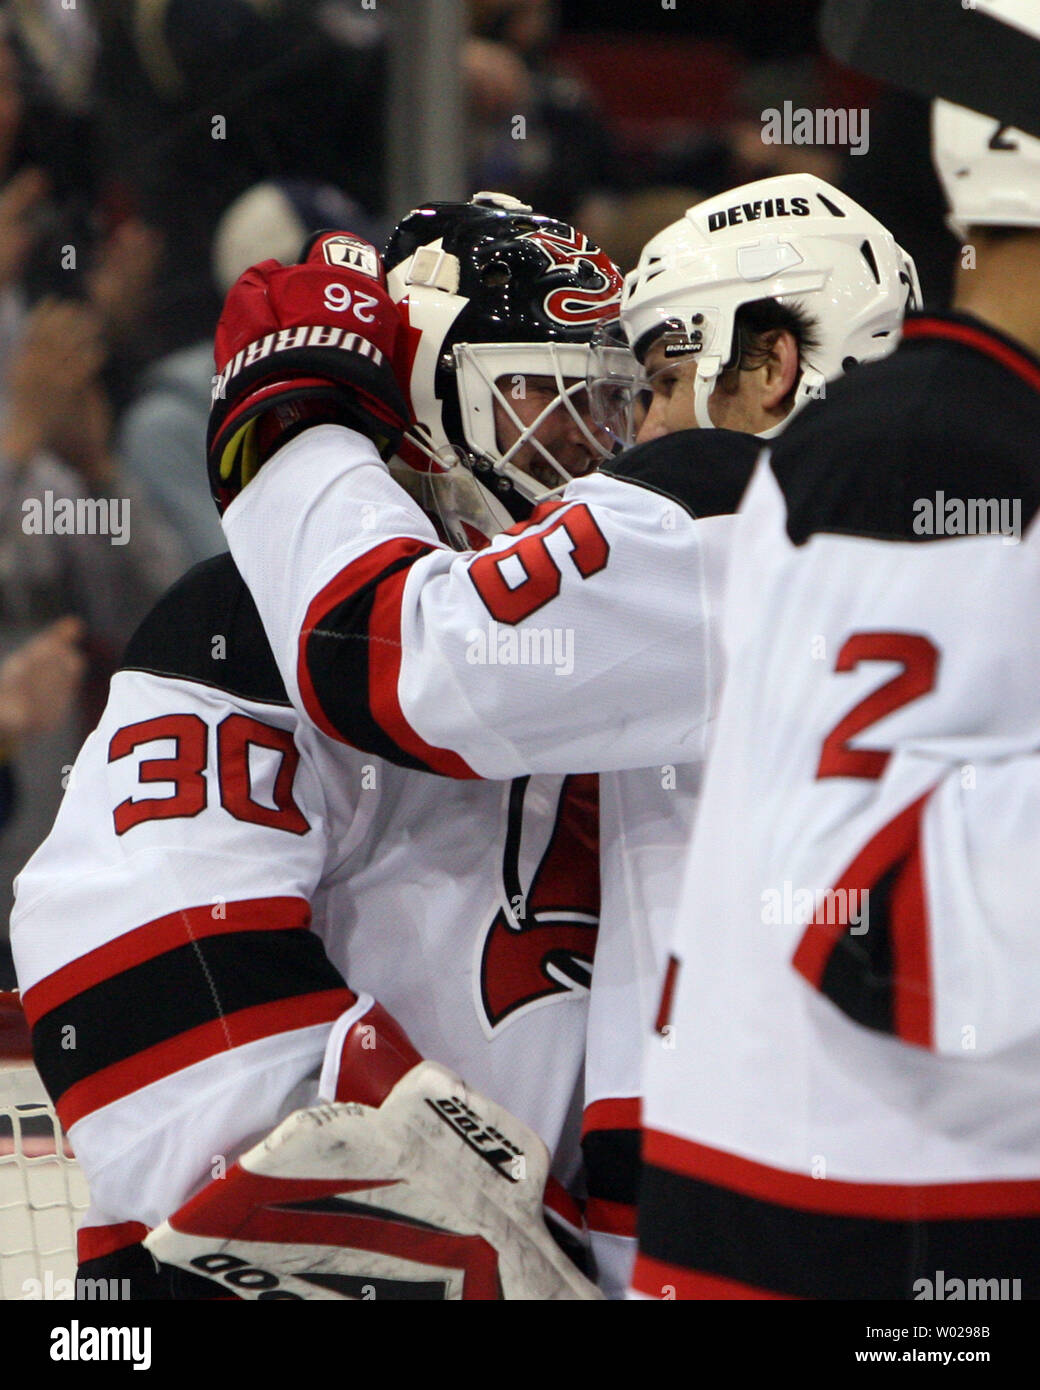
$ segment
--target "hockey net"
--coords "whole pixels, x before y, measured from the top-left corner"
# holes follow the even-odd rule
[[[0,992],[0,1300],[71,1297],[76,1268],[75,1231],[88,1205],[87,1185],[74,1159],[38,1073],[32,1065],[28,1028],[15,993]]]

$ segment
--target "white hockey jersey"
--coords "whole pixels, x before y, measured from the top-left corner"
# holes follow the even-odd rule
[[[228,556],[200,565],[166,596],[132,642],[101,723],[81,750],[53,831],[18,879],[12,942],[37,1062],[91,1186],[92,1222],[153,1226],[293,1108],[313,1102],[332,1022],[365,990],[397,1018],[420,1052],[447,1065],[530,1124],[548,1145],[556,1176],[568,1184],[577,1171],[587,993],[598,911],[595,777],[540,776],[507,782],[451,781],[387,764],[301,724],[285,693],[251,601]]]
[[[955,316],[912,324],[897,355],[851,379],[784,433],[771,465],[760,465],[739,518],[723,622],[727,674],[680,903],[675,990],[665,1018],[670,1044],[649,1052],[636,1288],[643,1296],[705,1298],[1040,1297],[1040,858],[1035,849],[1040,793],[1040,534],[963,531],[968,502],[1015,502],[1027,527],[1040,502],[1034,445],[1040,425],[1040,362],[978,324]],[[949,397],[935,391],[936,382],[958,383]]]
[[[600,475],[570,483],[562,498],[478,554],[459,555],[438,547],[424,515],[390,480],[368,442],[344,429],[323,426],[293,440],[231,507],[224,521],[230,544],[256,596],[286,680],[302,714],[332,734],[347,727],[371,749],[457,777],[590,767],[632,769],[600,775],[605,817],[601,862],[604,902],[591,1007],[584,1139],[589,1197],[587,1216],[603,1287],[610,1294],[624,1289],[634,1256],[641,1058],[653,1018],[679,884],[680,859],[692,825],[705,731],[721,668],[716,632],[732,517],[750,469],[758,443],[723,430],[662,440],[629,453],[622,477]],[[370,695],[363,717],[342,698],[348,683]]]
[[[583,1140],[589,1196],[586,1213],[601,1286],[609,1297],[622,1297],[629,1284],[635,1255],[643,1066],[646,1048],[669,1044],[654,1032],[678,905],[682,869],[698,806],[703,763],[691,762],[602,773],[600,779],[601,914],[590,1003]],[[675,493],[697,517],[695,530],[705,550],[702,599],[708,618],[710,669],[721,674],[721,614],[736,508],[761,445],[753,438],[725,431],[677,433],[630,451],[621,464],[625,477]]]
[[[714,686],[703,572],[713,561],[691,515],[672,498],[599,473],[569,483],[562,501],[543,504],[529,523],[497,537],[485,551],[459,554],[442,546],[420,508],[393,482],[370,441],[350,429],[329,425],[309,429],[282,448],[232,504],[223,518],[229,546],[256,602],[291,698],[315,726],[335,737],[362,737],[371,751],[449,776],[501,778],[536,772],[589,771],[699,760]]]

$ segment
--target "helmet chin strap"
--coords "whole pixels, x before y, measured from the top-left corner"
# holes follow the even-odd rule
[[[811,368],[803,368],[802,374],[792,407],[786,416],[773,426],[755,433],[754,438],[771,439],[781,433],[795,414],[814,398],[813,391],[826,381],[819,372]],[[701,373],[703,363],[699,363],[694,390],[694,414],[699,428],[706,429],[716,428],[709,414],[708,402],[718,379],[719,372],[717,365],[711,375]]]
[[[709,364],[705,361],[699,361],[694,386],[694,413],[699,429],[714,429],[715,425],[709,414],[708,402],[718,379],[721,364],[720,359],[710,359],[715,363],[710,373],[704,373],[703,368]]]
[[[754,437],[762,439],[770,439],[782,432],[792,415],[790,414],[776,424],[764,430],[756,432]]]
[[[827,379],[816,369],[808,366],[802,368],[801,375],[791,409],[783,419],[769,429],[757,433],[756,437],[766,439],[772,438],[779,434],[810,400],[822,398]],[[821,395],[815,395],[818,389]]]

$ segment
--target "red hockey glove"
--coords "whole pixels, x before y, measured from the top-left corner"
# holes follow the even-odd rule
[[[298,265],[284,266],[272,259],[246,270],[229,292],[217,328],[214,353],[217,368],[207,442],[208,469],[213,496],[222,513],[270,454],[303,428],[326,421],[348,425],[371,438],[385,458],[393,453],[411,415],[393,369],[401,319],[388,293],[381,257],[372,245],[346,232],[322,232],[310,240]]]

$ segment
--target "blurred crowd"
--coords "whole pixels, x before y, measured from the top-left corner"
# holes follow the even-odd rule
[[[387,48],[403,0],[0,0],[0,898],[53,819],[77,747],[96,719],[110,674],[141,615],[185,568],[224,546],[202,466],[212,369],[211,337],[223,292],[245,266],[268,255],[291,258],[310,229],[344,224],[378,242],[403,210],[384,206]],[[895,94],[872,93],[875,119],[870,155],[850,160],[842,150],[764,144],[760,111],[793,96],[808,107],[833,101],[833,77],[810,43],[778,55],[756,49],[759,6],[741,33],[715,35],[704,49],[676,47],[679,97],[670,109],[644,76],[646,119],[631,120],[640,34],[566,34],[557,0],[461,0],[470,25],[459,56],[465,86],[470,190],[501,189],[582,227],[628,270],[648,237],[694,202],[736,183],[798,167],[846,184],[911,249],[936,300],[945,296],[954,243],[944,244],[923,113]],[[687,46],[700,40],[681,7],[659,18]],[[714,85],[726,91],[706,120],[704,96]],[[606,66],[595,61],[596,41],[611,54]],[[525,115],[523,139],[515,137],[516,114]]]

